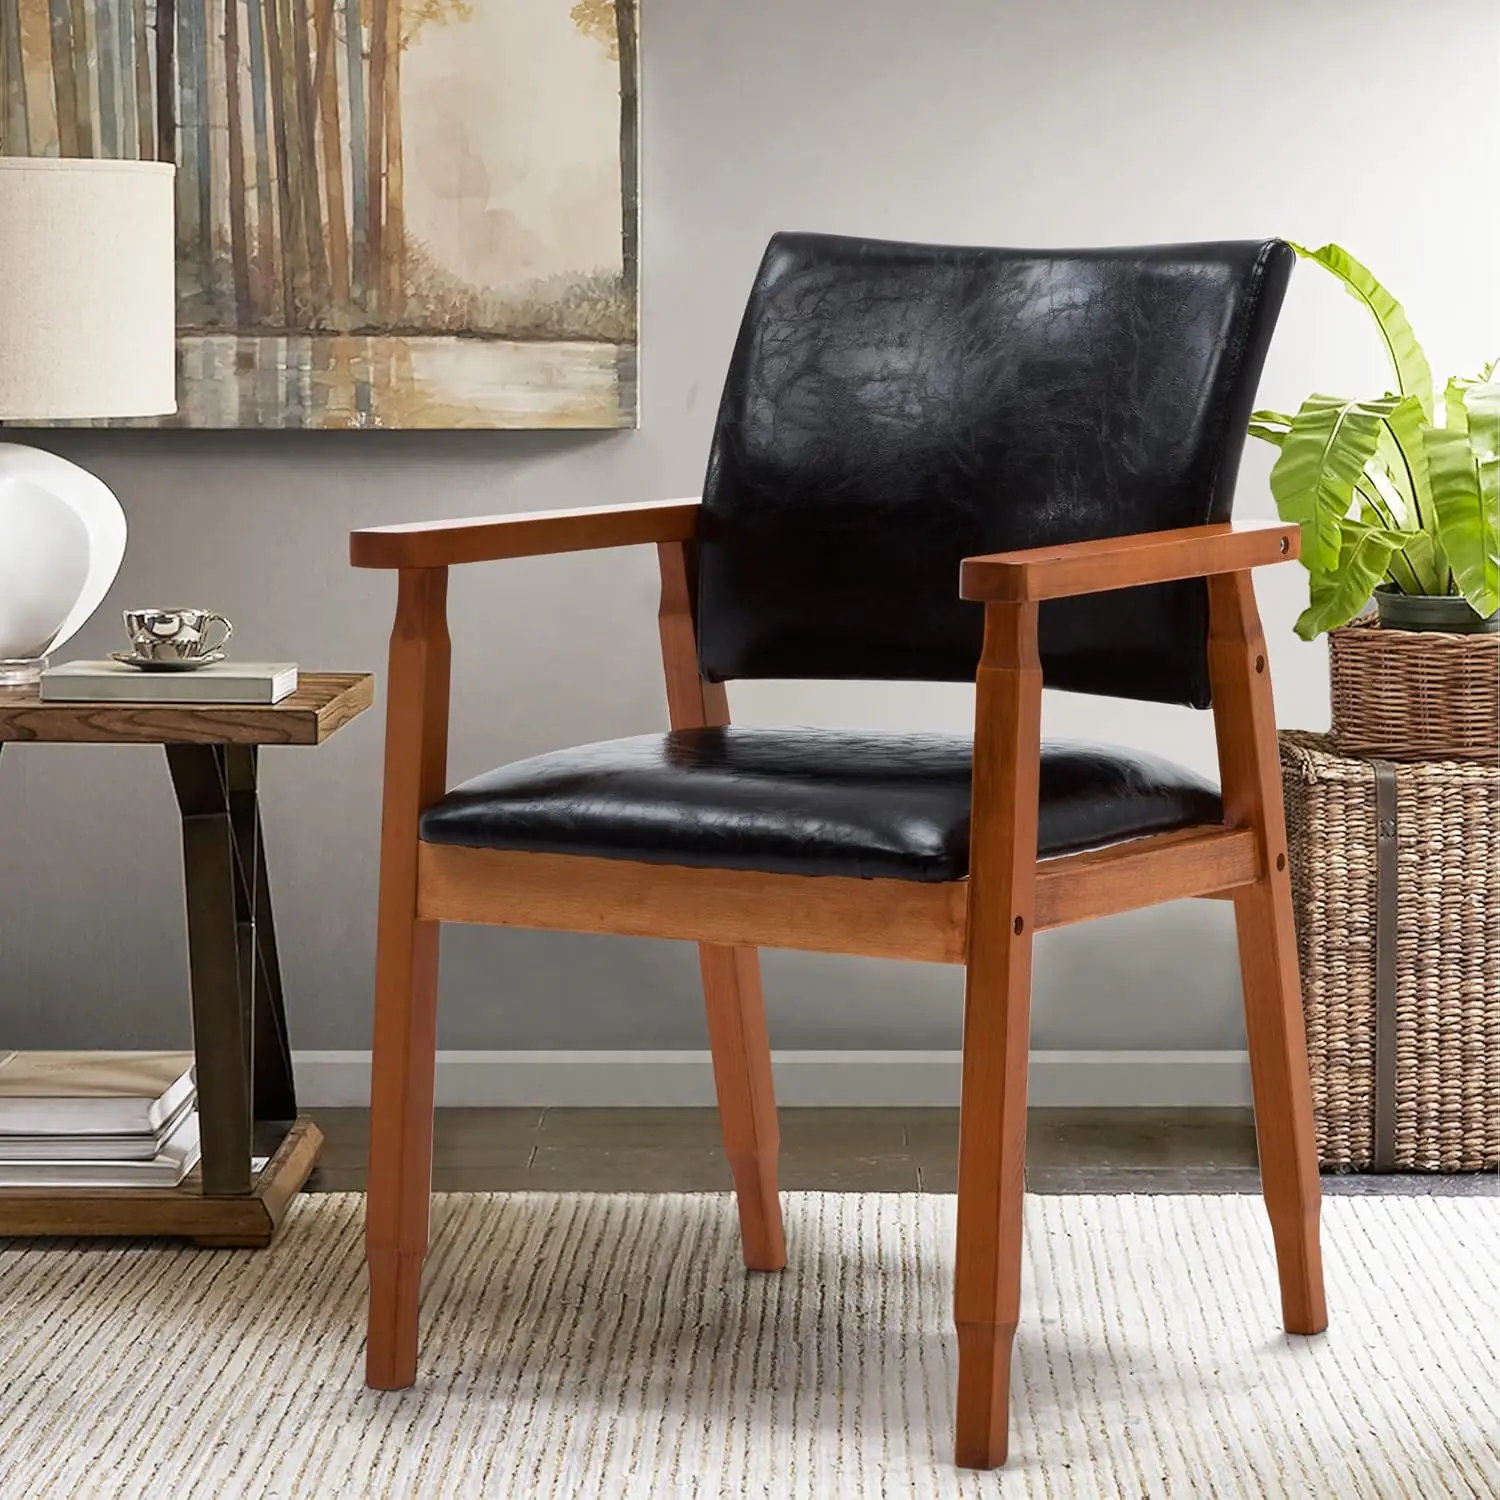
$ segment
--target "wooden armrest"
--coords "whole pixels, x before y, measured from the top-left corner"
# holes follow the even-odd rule
[[[401,524],[357,530],[350,533],[350,561],[357,568],[432,568],[483,561],[652,543],[690,540],[695,535],[700,501],[693,498],[608,506]]]
[[[1029,602],[1245,570],[1298,557],[1300,549],[1300,527],[1279,522],[1246,522],[1238,524],[1214,524],[972,557],[962,562],[960,592],[965,600],[988,602]]]

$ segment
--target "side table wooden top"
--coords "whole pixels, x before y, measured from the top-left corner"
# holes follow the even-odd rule
[[[302,673],[296,691],[275,705],[217,704],[41,703],[37,688],[0,689],[0,742],[134,744],[318,745],[374,703],[374,677],[365,673]]]

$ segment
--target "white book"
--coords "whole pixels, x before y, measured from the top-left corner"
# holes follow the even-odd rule
[[[190,1092],[180,1107],[163,1127],[155,1132],[103,1135],[82,1134],[60,1135],[35,1134],[29,1135],[0,1133],[0,1170],[12,1163],[66,1161],[71,1162],[148,1161],[158,1154],[185,1114],[192,1111],[196,1104],[196,1092]]]
[[[192,670],[144,671],[116,661],[77,660],[50,667],[41,674],[40,697],[43,702],[223,703],[271,705],[295,692],[299,678],[296,663],[215,662]]]
[[[152,1135],[177,1116],[194,1091],[193,1055],[183,1052],[53,1052],[0,1053],[0,1138],[9,1135],[32,1136],[102,1135],[107,1136]]]
[[[148,1160],[103,1162],[90,1161],[0,1162],[0,1187],[43,1189],[66,1188],[176,1187],[191,1170],[200,1157],[199,1124],[196,1108],[184,1112],[179,1123],[167,1136],[157,1154]]]

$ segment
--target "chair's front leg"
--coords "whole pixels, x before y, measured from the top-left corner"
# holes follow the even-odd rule
[[[451,646],[446,623],[447,569],[413,569],[400,571],[396,619],[391,638],[388,680],[366,1235],[370,1296],[366,1369],[368,1385],[386,1390],[412,1385],[416,1375],[420,1281],[428,1240],[431,1181],[439,924],[417,919],[419,819],[422,808],[442,795],[445,783]]]
[[[971,819],[968,936],[961,1098],[955,1308],[959,1350],[955,1461],[961,1467],[990,1468],[1003,1464],[1007,1456],[1010,1368],[1020,1303],[1032,937],[1037,836],[1042,678],[1037,649],[1037,605],[1031,603],[988,605],[984,649],[978,674]]]
[[[1249,572],[1213,576],[1209,581],[1211,618],[1210,665],[1226,824],[1256,829],[1262,845],[1263,874],[1256,883],[1236,891],[1234,899],[1262,1185],[1278,1261],[1284,1324],[1289,1333],[1316,1334],[1327,1327],[1319,1227],[1321,1194],[1292,901],[1269,664]]]

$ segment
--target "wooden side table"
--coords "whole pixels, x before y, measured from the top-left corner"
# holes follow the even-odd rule
[[[298,1117],[257,796],[257,762],[260,745],[318,745],[373,703],[374,678],[367,674],[303,674],[296,692],[276,705],[43,704],[34,689],[0,691],[0,749],[7,742],[163,745],[182,819],[192,1014],[202,1149],[200,1166],[175,1189],[0,1189],[0,1235],[180,1235],[205,1245],[258,1247],[270,1243],[291,1199],[306,1181],[322,1148],[322,1135],[308,1117]],[[252,1174],[252,1153],[270,1158],[259,1173]]]

